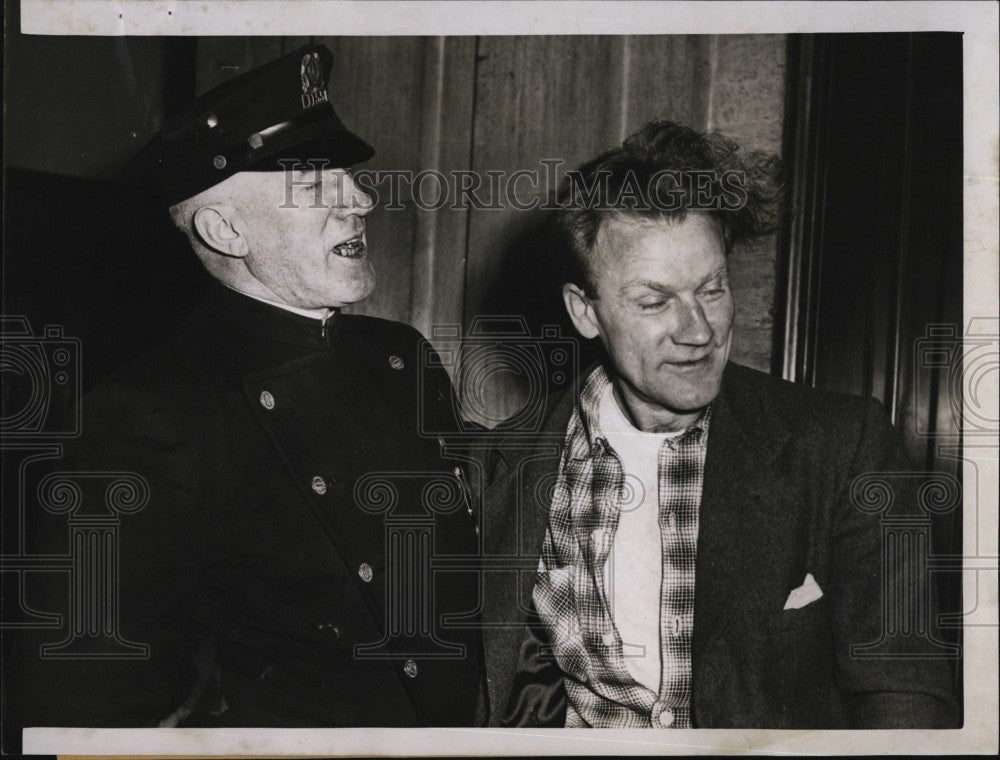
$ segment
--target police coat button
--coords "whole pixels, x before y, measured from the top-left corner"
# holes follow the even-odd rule
[[[207,118],[206,122],[209,128],[215,128],[218,124],[218,119],[215,114],[210,114]]]
[[[277,673],[273,665],[267,664],[259,675],[259,680],[266,683],[275,680]]]
[[[404,368],[405,364],[403,360],[399,357],[392,354],[389,358],[389,363],[392,368],[396,370],[400,370]]]
[[[319,495],[324,495],[327,491],[327,482],[320,476],[312,477],[311,486],[314,492]]]
[[[367,563],[362,563],[358,569],[359,576],[364,583],[369,583],[373,580],[374,572],[371,566]]]
[[[221,155],[216,155],[213,159],[213,165],[216,169],[221,170],[225,168],[227,164],[227,161],[225,157]]]
[[[411,678],[416,678],[418,674],[418,667],[416,663],[413,659],[408,659],[404,665],[403,670],[406,675]]]
[[[275,401],[274,396],[267,390],[260,392],[259,401],[262,407],[267,410],[272,410],[275,406]]]
[[[318,625],[318,630],[329,634],[335,638],[340,638],[341,632],[339,627],[333,623],[325,622]]]

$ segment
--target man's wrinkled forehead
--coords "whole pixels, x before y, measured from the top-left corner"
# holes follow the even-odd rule
[[[616,211],[603,216],[598,229],[593,246],[592,255],[609,259],[612,263],[619,262],[633,252],[638,241],[651,232],[665,228],[673,228],[690,220],[698,219],[706,233],[715,235],[720,245],[724,245],[724,237],[721,225],[714,217],[703,212],[690,212],[684,215],[670,214],[651,215]]]

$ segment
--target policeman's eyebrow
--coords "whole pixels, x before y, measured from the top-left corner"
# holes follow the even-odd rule
[[[314,168],[307,169],[298,169],[294,170],[296,180],[302,180],[313,179],[318,180],[322,179],[323,172]]]

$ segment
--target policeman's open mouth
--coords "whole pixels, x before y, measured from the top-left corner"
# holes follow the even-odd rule
[[[341,257],[351,259],[361,259],[366,256],[367,248],[363,238],[364,232],[358,235],[336,245],[331,250],[333,253]]]

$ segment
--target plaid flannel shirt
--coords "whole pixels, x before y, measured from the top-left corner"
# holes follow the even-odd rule
[[[662,571],[660,618],[661,677],[658,694],[636,681],[627,669],[622,641],[610,612],[603,571],[618,525],[621,501],[629,499],[621,461],[602,435],[597,424],[600,396],[611,380],[600,365],[587,379],[568,426],[533,595],[534,604],[551,643],[553,655],[563,672],[568,699],[566,726],[614,728],[651,727],[690,728],[691,668],[691,640],[694,612],[694,583],[698,520],[711,407],[707,407],[691,427],[681,436],[664,440],[658,455],[658,497]]]

